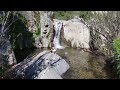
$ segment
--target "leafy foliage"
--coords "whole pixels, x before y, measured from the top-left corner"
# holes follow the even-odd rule
[[[114,50],[115,62],[115,69],[117,73],[119,78],[120,78],[120,39],[118,38],[116,39],[114,39],[113,44]]]
[[[94,15],[89,11],[58,11],[54,12],[54,18],[62,20],[60,19],[64,20],[68,20],[71,19],[75,16],[77,15],[78,16],[81,18],[86,19],[84,20],[88,20]]]
[[[54,18],[56,18],[62,20],[68,20],[72,18],[73,17],[73,13],[69,11],[58,11],[54,12]]]
[[[89,11],[80,11],[79,13],[79,17],[83,18],[85,20],[90,20],[93,16],[93,14]]]

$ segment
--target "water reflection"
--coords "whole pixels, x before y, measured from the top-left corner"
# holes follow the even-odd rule
[[[66,61],[70,66],[69,70],[64,74],[63,74],[62,78],[67,79],[107,79],[111,78],[111,70],[106,63],[105,59],[106,61],[106,59],[103,55],[99,54],[96,55],[96,54],[88,52],[84,52],[83,50],[70,48],[67,48],[58,50],[57,51],[56,53],[66,60]],[[31,54],[30,53],[29,57],[34,56],[35,56],[40,52],[45,51],[43,50],[47,50],[47,48],[43,48],[45,49],[37,49],[33,50]]]

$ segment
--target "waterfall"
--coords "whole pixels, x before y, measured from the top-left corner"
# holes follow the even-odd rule
[[[62,29],[63,23],[59,22],[55,22],[54,25],[54,30],[55,30],[53,43],[54,47],[60,49],[64,49],[64,47],[60,45],[60,33]]]

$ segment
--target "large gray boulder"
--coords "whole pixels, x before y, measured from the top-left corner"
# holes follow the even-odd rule
[[[37,56],[26,59],[22,62],[14,66],[6,72],[5,77],[5,78],[14,79],[62,79],[61,75],[66,72],[69,68],[69,66],[65,60],[58,55],[50,52],[48,51],[44,51],[40,53]]]
[[[90,40],[90,29],[83,23],[82,23],[80,18],[76,17],[75,18],[67,21],[63,20],[60,20],[54,19],[54,23],[58,22],[58,21],[62,23],[63,23],[63,29],[62,27],[63,31],[63,34],[62,34],[66,42],[69,42],[71,47],[76,47],[88,49],[90,48],[89,44]]]

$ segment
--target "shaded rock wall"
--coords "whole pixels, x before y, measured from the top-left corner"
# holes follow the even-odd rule
[[[14,53],[9,40],[7,36],[2,34],[2,36],[0,33],[0,57],[1,55],[0,60],[0,64],[5,65],[5,66],[8,65],[13,65],[17,63],[16,60]]]
[[[33,33],[33,36],[35,40],[34,46],[38,48],[42,47],[41,46],[40,37],[40,26],[41,28],[40,21],[40,12],[38,11],[19,11],[19,12],[26,20],[26,24],[25,22],[26,26],[31,33]]]

